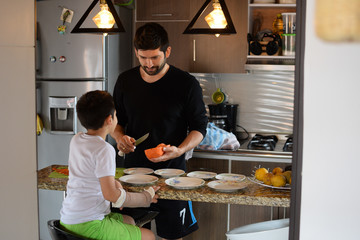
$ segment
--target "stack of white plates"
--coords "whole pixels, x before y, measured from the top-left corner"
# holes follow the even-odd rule
[[[247,185],[244,181],[246,178],[246,176],[241,174],[226,173],[222,173],[215,176],[216,180],[217,178],[219,180],[212,181],[207,184],[209,188],[210,188],[217,191],[224,192],[232,192],[240,190],[248,186]]]

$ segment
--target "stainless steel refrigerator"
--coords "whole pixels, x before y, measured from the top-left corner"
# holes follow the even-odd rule
[[[131,29],[132,11],[116,7],[127,33],[123,33],[106,36],[91,34],[70,34],[72,29],[90,5],[92,0],[44,0],[36,2],[37,41],[36,48],[36,68],[37,113],[45,126],[41,134],[37,136],[37,148],[38,170],[54,164],[68,164],[69,143],[74,134],[80,131],[86,131],[78,120],[76,113],[76,102],[84,92],[95,90],[107,90],[111,93],[119,73],[126,68],[131,67]],[[44,190],[39,190],[39,215],[40,239],[51,239],[47,227],[47,221],[51,219],[59,219],[61,206],[65,193],[60,191]],[[73,11],[71,22],[64,21],[63,14],[67,10]],[[59,25],[66,25],[65,34],[58,31]],[[91,14],[85,22],[83,27],[87,27],[92,17]],[[101,9],[95,9],[94,15]]]

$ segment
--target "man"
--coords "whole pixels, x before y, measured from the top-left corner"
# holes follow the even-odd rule
[[[163,27],[155,23],[148,23],[137,29],[134,40],[135,53],[141,65],[122,73],[119,77],[115,86],[113,95],[117,112],[118,124],[112,137],[117,141],[117,148],[125,154],[125,167],[146,167],[154,169],[172,168],[186,170],[185,153],[198,145],[205,136],[207,121],[205,106],[203,101],[202,90],[197,80],[188,73],[166,63],[171,51],[167,34]],[[157,234],[164,239],[180,239],[198,229],[197,223],[192,211],[191,202],[184,201],[160,200],[153,207],[160,212],[156,219]],[[164,147],[164,155],[148,160],[143,150],[155,147],[161,143],[171,146]],[[149,138],[135,148],[134,140],[150,132]]]

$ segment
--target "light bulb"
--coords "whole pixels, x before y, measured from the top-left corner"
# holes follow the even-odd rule
[[[221,8],[220,3],[216,2],[214,3],[213,4],[214,10],[205,17],[205,20],[212,29],[223,29],[227,26],[227,22],[223,12]]]
[[[108,5],[106,4],[100,4],[101,11],[92,19],[94,21],[98,28],[108,28],[106,29],[112,28],[115,23],[114,17],[108,9]]]

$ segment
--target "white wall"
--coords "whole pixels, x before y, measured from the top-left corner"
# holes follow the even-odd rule
[[[307,1],[305,65],[304,86],[304,136],[302,186],[302,194],[300,238],[304,240],[313,239],[325,239],[330,240],[347,239],[359,239],[359,220],[360,208],[359,199],[360,195],[359,182],[360,156],[359,152],[360,146],[360,83],[359,70],[360,43],[332,43],[323,41],[315,35],[314,28],[315,1]]]
[[[0,41],[0,107],[1,113],[0,118],[1,134],[0,155],[1,159],[0,190],[1,194],[0,215],[1,222],[0,227],[1,239],[15,240],[20,239],[39,239],[38,233],[36,162],[35,98],[34,31],[34,1],[26,0],[18,0],[16,1],[2,1],[0,9],[0,20],[1,24]],[[8,20],[11,16],[16,20]]]

